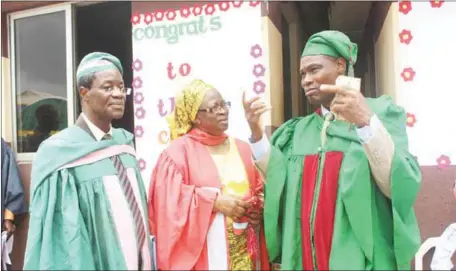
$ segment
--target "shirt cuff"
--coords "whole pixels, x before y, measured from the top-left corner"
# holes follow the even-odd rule
[[[14,213],[7,209],[5,209],[4,214],[4,219],[6,220],[10,220],[14,221],[14,217],[15,219]]]
[[[268,138],[263,134],[263,137],[258,141],[254,143],[252,143],[252,139],[251,138],[249,139],[250,141],[254,157],[255,160],[260,160],[269,152],[270,148],[270,146]]]
[[[376,114],[375,114],[371,117],[369,125],[367,125],[361,128],[357,128],[356,131],[362,143],[363,143],[367,144],[377,131],[382,124],[381,122],[378,118]]]

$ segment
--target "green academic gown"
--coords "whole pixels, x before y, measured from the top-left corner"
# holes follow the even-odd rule
[[[265,208],[264,212],[266,241],[270,258],[274,262],[282,263],[281,270],[385,270],[410,269],[411,261],[420,244],[420,235],[413,207],[420,186],[421,178],[420,170],[415,158],[408,151],[408,143],[405,125],[406,121],[403,109],[393,104],[391,98],[384,96],[377,99],[368,99],[369,108],[377,115],[391,135],[395,145],[395,150],[390,176],[391,199],[386,197],[378,188],[372,176],[367,157],[354,128],[342,121],[332,121],[327,130],[327,143],[321,149],[320,134],[324,120],[318,112],[308,116],[290,120],[280,127],[272,137],[272,146],[267,171],[267,179],[265,189]]]
[[[24,267],[29,270],[137,270],[138,264],[138,250],[133,217],[116,175],[116,171],[110,157],[96,160],[92,154],[120,146],[132,147],[133,136],[122,129],[113,129],[112,140],[97,141],[88,133],[76,125],[62,131],[42,143],[36,155],[32,169],[30,219]],[[151,270],[151,244],[148,231],[146,194],[135,157],[130,153],[121,153],[120,157],[127,171],[137,201],[142,213],[147,235],[142,252],[142,267],[147,270]],[[64,166],[82,159],[93,160],[74,166]]]

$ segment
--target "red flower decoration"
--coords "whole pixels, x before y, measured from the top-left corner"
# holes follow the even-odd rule
[[[135,71],[140,71],[142,68],[142,61],[140,59],[136,59],[133,63],[132,65],[132,69]]]
[[[214,4],[207,4],[205,8],[205,14],[207,15],[211,15],[215,12],[215,8]]]
[[[192,12],[194,16],[198,16],[201,15],[201,14],[203,10],[202,5],[198,4],[196,5],[194,5],[192,9]]]
[[[256,81],[254,84],[253,89],[254,92],[259,95],[260,94],[264,93],[265,91],[266,86],[264,82],[260,81]]]
[[[185,18],[189,17],[190,13],[191,15],[190,8],[187,6],[183,6],[185,7],[180,8],[180,13],[181,17]]]
[[[408,45],[410,43],[413,38],[413,37],[410,30],[403,29],[399,34],[400,42],[403,43],[404,43]]]
[[[140,104],[144,101],[144,97],[142,93],[140,92],[135,92],[134,96],[134,100],[136,104]]]
[[[406,116],[406,122],[408,127],[414,127],[414,125],[417,121],[415,115],[410,113],[407,113]]]
[[[243,2],[244,1],[232,1],[232,3],[233,7],[238,8],[240,8],[242,6]]]
[[[230,6],[230,2],[226,1],[222,2],[219,2],[218,4],[219,8],[221,11],[225,11],[229,10]]]
[[[139,22],[140,24],[140,14],[138,13],[134,13],[133,15],[132,13],[131,19],[131,23],[134,25],[138,24]]]
[[[143,83],[141,78],[139,77],[135,77],[133,81],[132,86],[136,89],[138,89],[142,87],[142,83]]]
[[[135,136],[138,137],[142,137],[144,133],[144,130],[142,126],[136,126],[134,132],[135,132]]]
[[[409,13],[412,9],[412,5],[411,1],[400,1],[399,4],[399,12],[403,13],[405,15]]]
[[[261,64],[255,64],[253,70],[253,74],[257,77],[259,77],[264,76],[265,72],[265,69],[263,65]]]
[[[250,1],[249,4],[251,7],[255,7],[261,3],[261,1]]]
[[[262,49],[260,45],[258,44],[257,44],[251,47],[251,56],[255,58],[257,58],[261,56],[262,56]]]
[[[176,14],[175,10],[171,9],[169,9],[166,13],[166,18],[171,21],[175,19],[176,18]]]
[[[437,163],[439,168],[442,169],[448,168],[451,164],[451,160],[450,160],[449,156],[445,155],[441,155],[438,159],[437,157]]]
[[[150,12],[148,12],[144,14],[144,21],[146,24],[150,24],[153,20],[153,14]]]
[[[140,108],[137,108],[135,112],[135,117],[136,115],[137,119],[143,119],[145,115],[145,113],[146,113],[144,108],[142,107],[138,107]]]
[[[430,1],[431,7],[434,8],[439,8],[443,5],[444,1],[434,0],[432,1]]]
[[[138,166],[141,172],[142,171],[146,168],[146,163],[142,158],[138,160]]]
[[[407,67],[409,68],[404,68],[401,74],[401,76],[405,82],[412,81],[413,81],[414,78],[416,73],[415,72],[411,67]]]
[[[162,10],[157,10],[154,14],[154,16],[157,22],[158,21],[162,21],[164,17],[164,11]]]

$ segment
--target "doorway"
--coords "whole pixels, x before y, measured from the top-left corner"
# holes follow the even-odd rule
[[[94,4],[90,4],[81,6],[75,6],[75,61],[76,67],[86,54],[97,51],[102,52],[106,52],[118,57],[122,64],[124,73],[123,77],[125,82],[125,87],[131,87],[133,74],[131,67],[132,59],[132,31],[130,19],[131,15],[131,2],[123,1],[113,1]],[[124,115],[120,120],[113,120],[113,127],[122,128],[133,133],[134,127],[133,90],[131,94],[127,96]],[[76,117],[81,113],[81,106],[78,98],[76,100]]]

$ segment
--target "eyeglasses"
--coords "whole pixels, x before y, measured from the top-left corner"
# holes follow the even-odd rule
[[[227,101],[225,101],[220,104],[217,104],[211,107],[207,108],[202,108],[197,111],[201,112],[205,112],[214,114],[215,113],[221,112],[225,110],[229,110],[231,106],[231,102]]]
[[[110,86],[106,87],[101,87],[101,88],[104,92],[111,93],[116,89],[119,89],[122,94],[129,95],[131,94],[132,90],[131,88],[127,88],[123,86],[121,87],[113,86]]]

